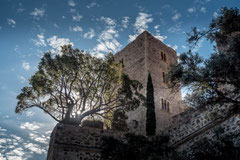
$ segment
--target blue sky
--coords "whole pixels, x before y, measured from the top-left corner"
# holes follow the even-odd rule
[[[55,124],[53,120],[38,109],[32,109],[21,115],[16,115],[14,111],[16,104],[16,97],[22,87],[28,85],[28,80],[35,71],[42,55],[49,50],[55,54],[59,54],[60,45],[71,43],[75,47],[89,52],[101,58],[105,53],[110,52],[115,53],[120,50],[125,46],[144,30],[147,30],[166,44],[172,47],[179,53],[187,51],[186,38],[186,33],[191,31],[191,27],[195,26],[201,29],[207,28],[212,19],[218,15],[220,7],[236,7],[240,6],[240,0],[136,0],[32,0],[1,0],[0,3],[0,159],[15,159],[44,159],[46,156],[50,131],[51,131]],[[195,50],[204,57],[208,57],[212,50],[211,44],[203,40]]]

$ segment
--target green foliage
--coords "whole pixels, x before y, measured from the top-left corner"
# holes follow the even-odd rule
[[[171,157],[171,149],[167,146],[168,140],[168,136],[159,136],[151,137],[151,140],[144,136],[131,134],[126,134],[126,139],[124,140],[119,140],[112,137],[104,137],[103,139],[103,143],[102,158],[105,160],[157,160],[170,159]]]
[[[147,109],[146,114],[146,134],[150,136],[151,136],[155,135],[156,125],[155,107],[154,100],[154,89],[151,76],[150,72],[148,76],[147,87],[146,104]]]
[[[127,117],[124,110],[118,109],[116,110],[115,110],[113,114],[112,127],[113,130],[122,131],[128,131],[127,122],[126,124]]]
[[[240,78],[240,17],[239,10],[236,8],[226,9],[228,8],[221,8],[221,13],[218,17],[214,19],[210,25],[209,29],[200,31],[193,27],[193,32],[188,34],[188,42],[192,47],[196,46],[201,38],[204,38],[212,42],[216,42],[215,53],[212,53],[208,59],[204,59],[197,54],[198,53],[193,54],[191,50],[186,53],[182,53],[179,58],[180,61],[178,65],[172,66],[169,75],[169,79],[173,86],[177,85],[181,82],[182,87],[186,87],[190,90],[190,94],[186,98],[187,104],[193,107],[200,107],[202,106],[219,104],[221,105],[226,104],[230,105],[232,109],[236,111],[240,103],[240,84],[239,86]]]
[[[62,47],[61,55],[54,55],[49,52],[45,53],[39,65],[36,73],[30,78],[29,83],[30,85],[23,88],[21,93],[17,97],[18,102],[16,108],[16,113],[20,113],[32,107],[38,107],[48,114],[58,122],[76,124],[80,124],[83,118],[90,116],[100,116],[104,117],[107,113],[118,108],[125,110],[132,110],[136,108],[140,105],[144,98],[138,91],[143,87],[139,82],[130,79],[122,73],[121,65],[114,63],[114,57],[110,52],[103,60],[95,57],[90,54],[72,48],[71,45]]]

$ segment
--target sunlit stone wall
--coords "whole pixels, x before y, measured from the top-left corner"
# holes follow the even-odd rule
[[[156,130],[157,133],[160,133],[168,126],[172,116],[176,115],[184,111],[181,104],[181,92],[171,92],[166,82],[164,82],[163,73],[167,75],[169,68],[171,64],[177,64],[177,53],[171,48],[167,46],[159,40],[150,34],[150,33],[146,31],[141,34],[132,42],[119,52],[115,54],[115,61],[118,62],[123,63],[123,71],[132,79],[140,81],[143,85],[142,95],[146,95],[146,88],[148,73],[151,73],[154,89],[155,107],[156,119],[157,123]],[[128,112],[128,119],[127,121],[130,131],[136,133],[145,134],[146,112],[146,107],[142,106],[134,111]],[[162,99],[169,103],[169,110],[164,110],[162,106]],[[162,59],[162,54],[166,55],[165,56],[165,60]]]

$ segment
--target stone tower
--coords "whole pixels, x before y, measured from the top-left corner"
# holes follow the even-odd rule
[[[132,42],[119,52],[115,54],[115,61],[123,64],[123,69],[124,73],[128,74],[131,79],[134,79],[139,81],[143,84],[144,88],[142,92],[146,96],[146,91],[147,77],[149,72],[151,73],[154,89],[155,106],[156,120],[156,132],[159,133],[169,126],[171,119],[171,117],[180,113],[183,111],[181,103],[181,93],[180,91],[172,93],[167,84],[166,78],[169,68],[170,64],[177,64],[177,53],[171,48],[162,43],[162,42],[154,37],[148,32],[144,31]],[[145,134],[146,113],[146,109],[143,105],[134,111],[128,112],[128,117],[127,124],[130,131],[142,134]]]

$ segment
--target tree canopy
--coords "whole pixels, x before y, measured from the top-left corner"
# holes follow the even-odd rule
[[[190,50],[186,53],[182,53],[179,58],[179,64],[172,66],[168,75],[173,87],[181,82],[182,87],[188,87],[191,93],[186,96],[186,101],[190,106],[197,107],[209,105],[213,107],[216,103],[221,105],[226,104],[233,109],[239,109],[240,101],[240,31],[240,16],[238,8],[222,8],[220,15],[212,20],[208,29],[202,30],[198,30],[197,28],[193,28],[192,32],[188,34],[187,42],[190,44]],[[214,53],[212,53],[208,59],[204,59],[197,53],[193,53],[192,50],[198,43],[198,41],[203,38],[217,44],[214,47]]]
[[[83,119],[88,116],[99,116],[104,117],[109,112],[115,109],[132,110],[139,106],[144,98],[138,91],[143,87],[138,81],[130,80],[128,76],[123,74],[121,64],[114,63],[114,58],[111,53],[107,54],[104,59],[97,58],[92,55],[71,47],[71,45],[62,47],[62,55],[55,55],[50,52],[45,53],[40,62],[36,73],[30,78],[29,83],[31,85],[23,87],[21,92],[17,97],[18,102],[15,111],[17,113],[21,113],[29,108],[36,107],[40,108],[58,122],[76,124],[80,124]]]

